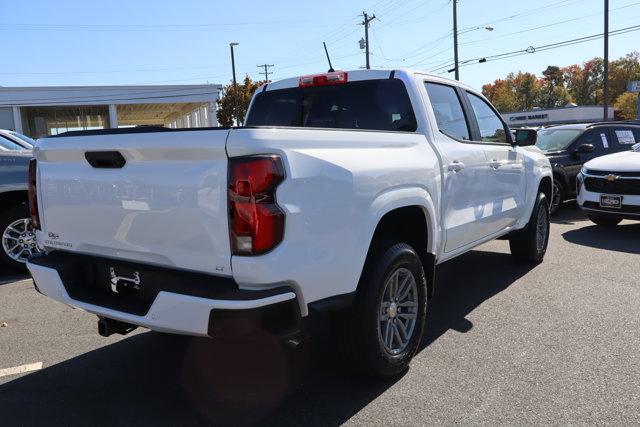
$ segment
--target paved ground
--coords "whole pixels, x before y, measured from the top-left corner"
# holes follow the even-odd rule
[[[333,354],[327,332],[318,334],[302,351],[290,352],[278,346],[229,343],[140,332],[121,338],[99,338],[94,317],[50,301],[36,293],[27,279],[11,277],[0,278],[0,321],[8,324],[0,329],[0,369],[43,361],[43,369],[29,374],[0,376],[0,425],[65,424],[196,424],[225,423],[236,425],[255,423],[311,425],[356,424],[639,424],[640,419],[640,223],[625,222],[615,230],[597,229],[573,206],[566,207],[554,221],[549,251],[544,263],[534,268],[511,261],[506,241],[496,241],[440,267],[438,274],[439,293],[431,303],[424,347],[405,376],[389,382],[377,382],[354,377],[342,370],[340,357]]]

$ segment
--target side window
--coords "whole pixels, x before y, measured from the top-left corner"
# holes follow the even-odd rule
[[[628,128],[613,128],[612,130],[620,150],[630,149],[631,146],[639,142],[637,135],[632,129]]]
[[[460,100],[454,88],[450,86],[435,83],[425,82],[426,89],[433,109],[438,127],[440,131],[453,138],[464,140],[470,140],[470,135],[469,129]]]
[[[481,98],[467,91],[467,93],[480,129],[481,139],[483,142],[502,143],[508,143],[505,126],[501,119],[487,103]]]
[[[611,151],[612,145],[607,132],[605,129],[596,129],[589,131],[585,132],[578,140],[573,147],[577,147],[584,144],[589,144],[593,145],[595,153],[602,153]]]

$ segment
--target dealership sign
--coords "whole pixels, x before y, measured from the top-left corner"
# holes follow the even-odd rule
[[[640,81],[630,81],[628,82],[627,91],[632,92],[636,92],[640,93]]]
[[[513,116],[508,119],[511,121],[518,121],[533,120],[548,119],[548,114],[544,113],[542,114],[534,114],[517,116]]]

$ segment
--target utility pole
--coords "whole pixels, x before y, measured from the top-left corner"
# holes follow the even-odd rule
[[[269,72],[268,69],[274,66],[273,64],[268,64],[264,63],[266,64],[260,64],[256,66],[259,68],[264,68],[264,72],[259,73],[262,74],[264,74],[266,83],[269,83],[269,78],[267,77],[271,74],[273,74],[273,72]]]
[[[608,121],[608,106],[609,84],[609,0],[604,0],[604,67],[604,98],[603,102],[604,108],[604,121]]]
[[[458,47],[458,40],[457,17],[457,0],[453,0],[453,27],[454,49],[454,60],[455,80],[459,81],[459,70]]]
[[[370,69],[370,61],[369,40],[369,32],[368,34],[369,26],[370,22],[374,20],[376,18],[375,13],[373,16],[369,17],[367,13],[363,11],[363,15],[364,21],[363,19],[362,25],[364,25],[365,31],[365,43],[366,65],[366,69]]]
[[[234,46],[240,45],[236,42],[229,43],[230,47],[231,57],[232,69],[232,73],[234,93],[234,100],[233,117],[237,124],[238,93],[237,88],[237,84],[235,66],[234,50]]]

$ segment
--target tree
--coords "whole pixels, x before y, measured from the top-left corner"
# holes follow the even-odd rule
[[[616,101],[627,89],[627,84],[629,81],[640,80],[640,52],[632,52],[623,57],[611,62],[609,69],[609,91],[610,101]]]
[[[564,85],[564,73],[560,67],[550,65],[542,72],[543,76],[540,80],[540,84],[541,88],[540,92],[541,100],[540,98],[541,107],[550,108],[561,107],[572,101],[569,92]]]
[[[247,75],[242,83],[237,85],[237,89],[232,83],[224,87],[223,94],[217,101],[218,109],[216,114],[219,123],[223,126],[231,126],[243,123],[249,103],[256,89],[264,83],[260,81],[255,82]]]
[[[508,76],[513,79],[513,84],[518,110],[530,110],[539,105],[541,92],[540,89],[540,84],[538,79],[534,74],[527,72],[519,72],[514,77],[512,73]]]
[[[513,87],[510,81],[501,79],[496,79],[493,84],[487,84],[482,87],[482,94],[501,112],[511,112],[517,110],[517,104]]]
[[[625,120],[632,120],[637,118],[637,110],[638,94],[630,92],[625,92],[617,98],[617,100],[614,105],[614,108],[620,117]]]

